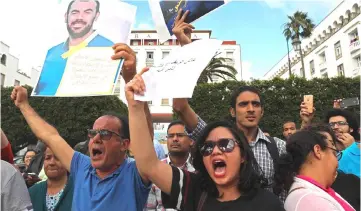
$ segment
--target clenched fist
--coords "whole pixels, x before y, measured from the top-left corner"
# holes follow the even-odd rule
[[[28,96],[27,89],[21,86],[15,86],[11,94],[11,98],[14,102],[15,105],[19,108],[20,108],[25,105],[28,105]]]

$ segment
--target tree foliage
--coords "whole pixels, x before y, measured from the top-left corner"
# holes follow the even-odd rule
[[[288,16],[288,20],[290,21],[284,24],[284,29],[283,33],[287,40],[291,39],[293,40],[295,39],[306,38],[310,37],[315,26],[313,22],[308,16],[308,14],[301,11],[296,11],[292,16]]]
[[[227,64],[226,62],[232,60],[228,58],[224,58],[218,57],[220,58],[213,57],[210,62],[202,72],[197,82],[197,84],[206,83],[209,81],[213,82],[213,78],[214,76],[219,77],[225,80],[229,79],[227,77],[231,78],[230,79],[237,80],[236,78],[237,70],[232,66]]]
[[[29,100],[31,105],[38,113],[42,117],[49,123],[54,126],[58,130],[60,134],[72,147],[76,144],[87,139],[86,129],[92,128],[94,121],[99,117],[106,112],[113,111],[127,116],[127,107],[117,96],[98,96],[96,97],[76,97],[72,98],[40,97],[30,97]],[[8,87],[4,88],[1,88],[1,118],[2,128],[10,141],[15,152],[29,144],[36,144],[37,139],[30,129],[21,113],[11,100],[10,97],[13,87]],[[33,89],[31,87],[27,87],[29,95]]]
[[[264,100],[264,115],[260,123],[260,128],[266,128],[271,131],[272,136],[282,137],[282,126],[284,121],[289,120],[295,121],[299,125],[301,121],[299,115],[300,105],[303,100],[303,95],[313,94],[314,98],[314,105],[316,109],[315,121],[323,120],[325,112],[332,108],[334,99],[356,97],[360,97],[360,78],[347,78],[341,77],[329,79],[320,79],[306,80],[302,78],[297,78],[293,77],[286,80],[278,78],[267,81],[255,80],[250,82],[238,81],[225,81],[221,83],[213,84],[202,84],[197,86],[190,101],[191,106],[201,118],[208,122],[223,119],[229,116],[230,100],[231,93],[236,87],[244,85],[256,86],[259,89]],[[351,110],[360,116],[360,108],[357,106]]]

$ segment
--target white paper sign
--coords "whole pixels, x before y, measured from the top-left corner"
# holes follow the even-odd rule
[[[107,47],[101,48],[97,47],[91,48],[87,47],[80,50],[73,55],[68,60],[61,83],[57,91],[57,96],[83,96],[104,95],[108,95],[113,92],[115,87],[114,85],[117,79],[119,68],[124,60],[113,60],[109,59],[114,53],[112,49]]]
[[[149,71],[143,74],[143,78],[146,87],[146,91],[143,96],[136,95],[134,99],[141,101],[147,101],[156,100],[164,98],[191,98],[199,76],[208,64],[222,44],[223,41],[211,39],[204,39],[202,40],[198,40],[190,44],[186,45],[171,52],[169,56],[168,56],[158,64],[150,68]]]

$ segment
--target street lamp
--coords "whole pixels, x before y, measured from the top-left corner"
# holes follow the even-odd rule
[[[305,70],[304,66],[303,55],[301,47],[301,42],[299,38],[297,37],[296,37],[292,39],[292,44],[295,51],[299,51],[301,57],[302,69],[302,74],[305,79]]]

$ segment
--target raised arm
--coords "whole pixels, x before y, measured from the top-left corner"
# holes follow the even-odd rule
[[[136,74],[136,55],[132,49],[127,45],[126,44],[118,43],[113,46],[114,54],[112,57],[113,60],[121,59],[122,58],[124,59],[124,63],[122,69],[122,76],[126,84],[132,79],[133,79]],[[144,109],[145,114],[146,114],[148,129],[151,135],[153,141],[154,134],[154,130],[153,127],[151,114],[149,109],[148,104],[145,104]]]
[[[11,97],[17,107],[18,107],[25,118],[33,133],[37,136],[39,140],[41,140],[53,151],[55,155],[65,167],[69,172],[72,158],[74,153],[74,151],[67,143],[59,134],[57,130],[40,117],[36,112],[30,105],[28,101],[28,94],[25,88],[20,86],[16,86],[12,92]]]
[[[139,94],[143,94],[145,90],[144,82],[141,77],[142,73],[148,70],[146,67],[141,73],[136,75],[126,86],[125,92],[128,103],[130,136],[131,138],[131,150],[133,154],[136,161],[137,168],[142,179],[145,184],[151,181],[161,189],[164,193],[170,194],[172,181],[172,171],[171,167],[167,164],[158,160],[156,154],[150,133],[149,133],[146,116],[144,109],[145,104],[144,102],[136,101],[134,99],[134,93]]]

